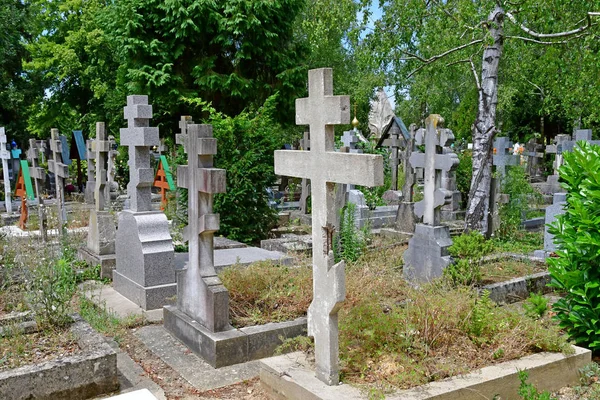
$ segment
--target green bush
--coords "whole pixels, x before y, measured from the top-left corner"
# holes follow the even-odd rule
[[[559,170],[563,186],[567,192],[567,204],[565,214],[559,216],[548,231],[555,235],[555,242],[558,248],[557,252],[558,258],[548,258],[551,281],[550,285],[564,293],[564,297],[554,304],[553,308],[560,325],[577,344],[586,346],[593,350],[600,350],[600,259],[598,255],[600,251],[600,146],[579,142],[579,147],[564,155],[564,164]]]
[[[390,152],[388,148],[376,148],[376,143],[370,141],[366,143],[359,143],[358,147],[366,154],[374,154],[383,156],[384,166],[384,184],[381,186],[371,187],[357,186],[357,189],[363,193],[365,197],[365,202],[371,211],[372,210],[379,206],[384,206],[383,195],[385,192],[391,188],[391,173]]]
[[[341,261],[342,259],[348,262],[355,262],[363,254],[367,247],[367,243],[370,233],[368,227],[361,229],[356,228],[355,223],[355,215],[356,205],[352,203],[348,203],[341,211],[340,224],[340,233],[336,234],[333,243],[335,262]]]
[[[541,199],[541,194],[534,189],[529,182],[525,169],[519,166],[515,166],[507,169],[507,173],[502,183],[501,192],[508,195],[509,199],[508,203],[502,205],[499,210],[499,214],[501,223],[497,233],[498,236],[504,238],[512,238],[519,232],[522,222],[523,217],[531,210],[530,203],[540,203]]]
[[[493,250],[493,244],[489,241],[478,231],[471,231],[471,232],[463,234],[454,238],[453,243],[449,248],[450,255],[454,258],[454,263],[444,269],[444,276],[450,279],[456,285],[472,285],[481,282],[481,259]]]
[[[467,203],[471,185],[472,175],[472,151],[466,150],[458,153],[459,163],[456,169],[456,179],[457,189],[461,192],[462,200],[462,205],[464,209]]]

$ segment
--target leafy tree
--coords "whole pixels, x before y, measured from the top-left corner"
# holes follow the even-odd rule
[[[600,8],[599,2],[553,0],[544,2],[532,0],[514,3],[508,1],[490,2],[473,2],[469,0],[430,1],[412,0],[395,0],[382,3],[383,17],[367,40],[387,61],[379,67],[388,74],[389,83],[396,83],[399,95],[417,105],[411,109],[422,114],[451,112],[461,107],[466,111],[474,108],[460,104],[475,100],[476,110],[472,123],[473,157],[473,175],[466,218],[467,228],[486,231],[490,187],[492,143],[494,137],[501,129],[500,118],[526,83],[530,87],[556,87],[552,68],[560,69],[565,66],[563,55],[586,61],[586,69],[593,70],[591,59],[597,58],[592,34],[597,30],[591,19],[599,14],[593,11]],[[549,107],[559,107],[580,115],[584,108],[561,98],[547,89],[544,102]],[[570,79],[575,87],[582,84],[580,79],[574,71]],[[574,47],[584,43],[586,49],[573,53]],[[465,127],[464,123],[457,133],[460,138]],[[543,64],[550,59],[555,62],[549,66]],[[586,104],[597,104],[599,98],[596,94],[596,100]],[[431,65],[435,65],[436,72],[432,73]],[[526,66],[529,61],[532,65],[531,70]],[[539,70],[544,71],[540,81]],[[500,85],[507,90],[499,91]]]

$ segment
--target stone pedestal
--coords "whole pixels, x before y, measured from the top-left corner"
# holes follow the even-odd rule
[[[168,222],[164,213],[155,211],[137,212],[125,210],[120,213],[116,238],[116,251],[119,256],[116,262],[116,269],[113,273],[113,287],[120,293],[146,310],[156,309],[173,302],[176,293],[176,279],[174,267],[174,249],[168,226]]]
[[[415,233],[409,242],[409,246],[404,255],[405,266],[403,272],[404,278],[411,282],[428,282],[442,275],[443,269],[450,265],[452,261],[447,248],[452,245],[449,230],[447,226],[431,226],[423,224],[416,224]]]
[[[101,264],[101,278],[112,278],[112,273],[116,266],[115,245],[116,230],[113,216],[107,211],[101,211],[91,210],[90,215],[88,229],[87,247],[79,250],[78,254],[80,258],[94,265]]]

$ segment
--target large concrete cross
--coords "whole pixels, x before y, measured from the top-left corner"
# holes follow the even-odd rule
[[[69,177],[68,165],[64,164],[63,155],[63,142],[60,138],[58,129],[53,128],[51,131],[50,148],[53,154],[53,159],[48,161],[49,171],[55,174],[55,184],[57,203],[59,228],[64,236],[65,232],[67,220],[66,210],[64,202],[64,180]]]
[[[107,199],[105,187],[107,182],[107,171],[108,153],[110,149],[110,143],[107,138],[105,124],[104,122],[96,122],[96,137],[92,142],[91,151],[94,155],[95,163],[95,185],[94,192],[95,206],[97,211],[103,211],[105,208]]]
[[[450,192],[441,188],[442,172],[452,170],[459,160],[455,153],[440,154],[444,146],[450,144],[454,137],[451,131],[447,129],[437,129],[438,124],[443,122],[442,116],[433,114],[426,118],[426,129],[420,129],[416,132],[415,141],[416,145],[425,145],[425,153],[415,152],[412,153],[409,161],[411,166],[415,168],[419,167],[424,168],[424,198],[415,204],[415,214],[419,217],[423,217],[423,223],[427,225],[436,226],[440,225],[441,216],[440,207],[448,203],[451,199],[452,192]]]
[[[3,175],[5,196],[5,206],[8,215],[12,214],[11,191],[10,183],[8,166],[8,162],[11,158],[10,152],[7,148],[7,139],[4,127],[0,127],[0,157],[2,160]]]
[[[494,140],[494,144],[495,154],[493,154],[493,165],[496,166],[496,170],[499,174],[502,179],[506,176],[506,166],[511,166],[518,165],[519,157],[518,155],[509,154],[510,150],[511,150],[513,145],[511,141],[506,137],[499,137]]]
[[[129,146],[129,159],[128,163],[129,167],[130,181],[127,187],[128,194],[130,198],[130,209],[135,212],[151,211],[151,188],[154,177],[154,171],[150,163],[150,146],[159,146],[159,131],[157,127],[150,127],[149,123],[152,116],[152,105],[148,105],[148,96],[144,95],[132,95],[127,97],[127,105],[124,109],[124,116],[128,123],[128,128],[120,128],[121,140],[121,145]]]
[[[214,232],[219,229],[219,215],[213,213],[213,194],[224,193],[226,186],[226,170],[213,168],[213,157],[217,152],[217,140],[213,138],[212,125],[186,125],[187,133],[178,135],[177,141],[183,144],[188,156],[188,165],[179,166],[177,172],[179,187],[188,189],[188,225],[183,229],[184,240],[189,241],[189,261],[182,278],[178,279],[177,299],[179,309],[211,331],[219,332],[229,328],[228,299],[228,292],[218,277],[214,268],[213,243]]]
[[[309,98],[296,99],[296,125],[310,125],[310,151],[279,150],[275,152],[275,174],[311,179],[312,195],[313,285],[313,300],[308,311],[308,325],[309,333],[315,340],[316,373],[318,378],[329,385],[337,384],[339,380],[338,312],[345,297],[345,282],[344,261],[334,265],[332,247],[335,216],[338,211],[335,207],[335,182],[368,186],[383,185],[383,158],[378,155],[339,153],[334,151],[334,125],[350,123],[350,101],[348,96],[333,96],[333,86],[332,69],[318,69],[309,71]]]

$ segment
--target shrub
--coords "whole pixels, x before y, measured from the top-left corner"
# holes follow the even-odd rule
[[[462,204],[463,208],[466,207],[467,202],[470,190],[472,177],[472,151],[467,150],[458,153],[459,163],[456,169],[456,177],[457,189],[461,192]]]
[[[530,202],[540,203],[541,198],[541,194],[534,189],[530,184],[524,168],[518,166],[508,168],[507,173],[502,183],[501,189],[502,193],[506,194],[510,197],[508,203],[502,205],[499,210],[501,224],[497,232],[498,237],[511,238],[516,235],[521,226],[523,217],[530,211]]]
[[[463,234],[454,238],[453,243],[449,248],[450,255],[454,258],[454,263],[448,266],[444,271],[444,276],[450,279],[456,285],[472,285],[481,282],[481,259],[493,250],[493,244],[489,241],[478,231],[471,231],[471,232]]]
[[[335,262],[341,261],[342,259],[348,262],[355,262],[363,254],[367,247],[367,243],[370,233],[368,227],[361,229],[356,228],[355,223],[355,215],[356,205],[352,203],[348,203],[341,211],[340,224],[340,232],[335,237],[333,242]]]
[[[564,164],[559,170],[563,186],[567,192],[567,204],[565,214],[558,216],[557,220],[550,226],[549,232],[555,235],[555,242],[558,248],[557,257],[548,259],[552,287],[564,292],[564,297],[554,304],[553,308],[560,325],[577,344],[586,346],[594,350],[600,349],[600,258],[600,247],[600,146],[579,142],[579,147],[564,155]]]

